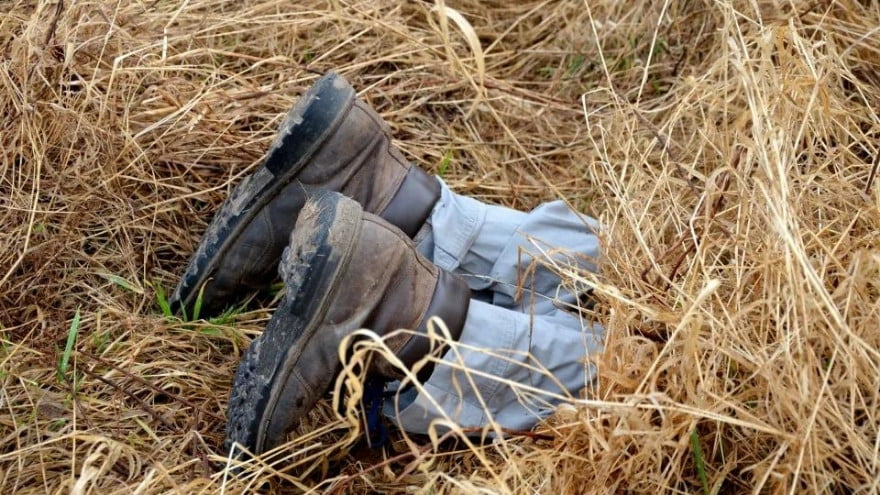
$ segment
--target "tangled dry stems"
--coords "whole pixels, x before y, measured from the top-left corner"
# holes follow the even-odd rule
[[[872,1],[769,2],[460,1],[448,4],[334,1],[42,2],[0,1],[0,302],[0,485],[2,493],[139,493],[285,490],[556,493],[703,492],[699,466],[704,466],[708,491],[873,493],[880,489],[880,291],[878,141],[880,6]],[[186,323],[161,317],[156,306],[155,286],[171,287],[212,213],[238,179],[258,165],[281,116],[319,71],[341,71],[389,121],[403,151],[435,174],[449,153],[443,177],[460,192],[523,210],[558,196],[603,221],[605,255],[600,276],[562,269],[567,282],[595,285],[608,338],[598,390],[561,410],[535,433],[493,443],[398,438],[385,457],[358,447],[348,422],[323,403],[292,445],[241,480],[223,473],[223,412],[237,355],[267,322],[268,310],[256,309],[224,322]],[[83,315],[66,380],[55,371],[76,309]]]

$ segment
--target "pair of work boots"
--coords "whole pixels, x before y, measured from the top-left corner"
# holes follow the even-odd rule
[[[358,99],[348,82],[332,72],[318,80],[288,112],[262,166],[235,189],[207,229],[170,301],[177,309],[191,309],[199,298],[203,315],[215,314],[254,290],[268,287],[280,272],[287,291],[264,332],[247,349],[236,372],[228,408],[227,447],[237,443],[257,455],[282,443],[289,432],[326,392],[340,371],[339,347],[343,339],[362,327],[384,336],[398,329],[415,330],[387,340],[390,348],[405,365],[411,366],[430,352],[427,324],[430,317],[442,318],[454,339],[460,336],[469,306],[470,290],[462,279],[435,266],[417,252],[411,239],[424,225],[440,195],[438,180],[408,163],[391,143],[388,127],[373,110]],[[371,366],[369,373],[388,379],[397,378],[395,370],[380,359]]]

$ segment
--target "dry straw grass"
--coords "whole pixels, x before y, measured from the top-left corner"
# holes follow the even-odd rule
[[[519,2],[229,1],[47,2],[0,0],[0,361],[0,493],[126,493],[280,491],[574,493],[586,492],[877,493],[880,468],[880,180],[875,180],[880,130],[876,109],[880,96],[880,5],[869,1],[713,1],[649,2],[524,0]],[[536,433],[478,445],[448,438],[437,447],[428,439],[397,440],[383,456],[352,443],[350,429],[323,403],[284,460],[240,480],[223,473],[223,412],[237,355],[267,322],[268,310],[247,311],[224,323],[185,323],[160,316],[154,287],[171,287],[212,213],[238,179],[258,165],[282,114],[321,70],[341,71],[390,122],[401,147],[418,164],[436,173],[445,154],[453,156],[444,176],[458,191],[521,209],[560,196],[605,223],[602,275],[565,272],[568,281],[597,285],[599,314],[609,333],[599,389],[588,401],[564,408]],[[82,316],[65,380],[56,371],[77,308]],[[297,469],[278,472],[290,460]]]

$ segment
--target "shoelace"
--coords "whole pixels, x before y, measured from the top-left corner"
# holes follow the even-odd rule
[[[388,436],[388,432],[382,421],[382,411],[385,399],[387,395],[385,391],[385,380],[377,377],[369,377],[364,384],[364,391],[362,399],[366,411],[365,420],[365,434],[368,446],[372,448],[380,448],[387,442]]]

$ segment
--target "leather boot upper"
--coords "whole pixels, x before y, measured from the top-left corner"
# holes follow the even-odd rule
[[[227,445],[239,443],[252,452],[259,454],[283,442],[288,431],[295,427],[329,388],[342,368],[340,349],[353,333],[365,327],[386,338],[388,347],[409,369],[432,350],[430,340],[425,334],[429,317],[436,316],[443,319],[453,339],[457,339],[463,330],[470,299],[470,290],[463,280],[438,268],[419,254],[408,236],[382,218],[365,211],[356,202],[337,193],[321,191],[304,206],[279,268],[286,285],[286,292],[265,330],[246,351],[238,368],[229,402],[227,433]],[[367,371],[374,377],[397,378],[404,373],[382,358],[374,359]],[[411,332],[393,332],[402,328]]]
[[[458,277],[443,271],[418,253],[411,239],[400,230],[380,217],[364,212],[358,237],[351,247],[351,253],[339,276],[340,291],[331,303],[322,324],[350,329],[369,328],[381,335],[400,329],[416,330],[423,335],[427,330],[428,320],[433,316],[441,318],[447,326],[453,338],[459,337],[465,321],[470,298],[470,290],[465,282]],[[428,338],[403,333],[388,341],[389,348],[409,366],[423,357],[430,347]],[[377,368],[386,376],[397,376],[380,363]],[[309,218],[304,218],[300,225],[311,229]]]
[[[352,88],[338,75],[330,74],[317,83],[297,104],[284,120],[263,166],[239,185],[212,221],[172,298],[172,302],[190,308],[203,285],[202,314],[214,313],[243,296],[243,289],[258,289],[267,287],[273,279],[279,259],[307,197],[320,190],[337,191],[357,201],[368,212],[387,217],[412,237],[424,223],[441,193],[436,179],[410,164],[392,144],[388,126],[375,111],[356,97]]]

